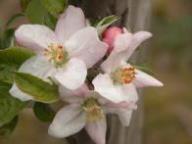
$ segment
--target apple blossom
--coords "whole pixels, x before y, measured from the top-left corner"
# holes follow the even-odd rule
[[[63,100],[68,102],[69,104],[61,109],[56,115],[52,123],[49,128],[49,134],[55,137],[61,138],[70,136],[78,132],[85,127],[86,130],[92,139],[96,144],[105,144],[106,142],[106,132],[107,128],[106,119],[106,113],[113,113],[118,114],[119,117],[123,125],[127,126],[129,125],[132,112],[136,107],[135,106],[135,102],[137,101],[137,97],[132,97],[129,102],[123,102],[118,104],[112,103],[109,101],[100,97],[98,93],[97,93],[93,90],[89,90],[87,86],[83,85],[82,87],[74,91],[66,90],[66,88],[62,87],[60,87],[60,92],[63,99]]]
[[[163,84],[159,81],[151,76],[137,69],[126,62],[132,54],[137,47],[145,40],[151,37],[151,33],[143,31],[138,32],[134,34],[131,33],[124,29],[124,33],[121,34],[116,37],[114,43],[114,48],[113,50],[107,59],[102,63],[101,68],[103,70],[104,74],[100,74],[93,80],[93,84],[95,88],[95,92],[96,90],[101,96],[105,97],[105,98],[117,103],[124,101],[129,101],[130,95],[135,95],[137,94],[136,89],[136,87],[153,86],[163,86]]]
[[[54,32],[46,26],[40,25],[36,25],[26,24],[21,26],[17,29],[15,33],[16,41],[21,45],[27,48],[34,50],[37,54],[37,56],[31,58],[24,63],[18,71],[30,73],[47,81],[49,76],[58,83],[64,86],[69,89],[75,89],[81,86],[84,82],[86,78],[87,72],[87,68],[91,67],[101,59],[105,54],[107,49],[107,45],[103,42],[100,41],[98,36],[97,31],[94,27],[88,26],[86,24],[86,20],[83,13],[81,9],[73,6],[69,6],[65,12],[65,13],[61,15],[57,23],[56,28]],[[28,100],[33,98],[28,95],[22,92],[17,88],[15,83],[10,91],[10,93],[14,96],[22,100]]]

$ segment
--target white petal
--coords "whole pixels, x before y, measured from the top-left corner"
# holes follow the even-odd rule
[[[128,102],[132,102],[130,103],[135,102],[137,102],[138,98],[138,94],[135,86],[131,83],[129,84],[123,85],[122,90],[125,96],[126,94],[128,98],[127,101]]]
[[[25,62],[22,65],[19,70],[21,72],[28,73],[38,77],[46,81],[50,81],[48,79],[48,77],[51,77],[56,71],[56,70],[53,66],[45,57],[38,55],[39,56],[35,56],[29,59]]]
[[[89,135],[96,144],[105,144],[106,142],[106,132],[107,130],[106,119],[103,119],[99,121],[94,123],[88,123],[86,126],[86,131],[87,131]]]
[[[48,133],[53,136],[58,138],[62,138],[67,137],[74,134],[78,132],[85,126],[86,118],[85,114],[82,112],[81,111],[80,107],[70,105],[63,108],[57,113],[54,119],[49,128]]]
[[[58,37],[60,41],[60,42],[64,43],[69,37],[79,30],[85,27],[86,26],[86,22],[85,17],[82,10],[79,8],[73,6],[69,6],[66,10],[60,17],[57,24],[56,29],[56,34]]]
[[[59,90],[60,96],[64,102],[65,101],[71,103],[80,103],[82,102],[84,98],[87,94],[89,91],[89,90],[86,84],[83,85],[79,88],[75,90],[70,90],[62,86],[59,86]]]
[[[117,112],[118,115],[121,122],[123,126],[129,126],[131,121],[133,110],[128,110],[130,109],[126,110],[128,109],[119,109]]]
[[[132,40],[133,36],[133,34],[129,33],[123,33],[125,34],[118,35],[114,42],[114,48],[113,53],[116,53],[121,52],[125,50],[127,50],[127,49],[129,46]]]
[[[132,84],[124,86],[116,84],[114,84],[112,80],[108,74],[100,74],[93,80],[92,84],[93,83],[96,93],[97,92],[102,96],[107,99],[113,102],[117,103],[125,101],[129,101],[136,97],[137,97],[137,93],[135,88]]]
[[[54,75],[54,79],[58,82],[65,87],[69,89],[74,90],[78,88],[83,85],[87,75],[87,69],[85,64],[82,60],[74,58],[71,58],[68,63],[62,68],[58,69],[56,74]]]
[[[161,87],[163,86],[163,83],[151,76],[139,70],[136,70],[136,77],[134,81],[134,84],[138,87],[146,87],[148,86]]]
[[[12,87],[9,92],[12,96],[22,101],[23,101],[34,100],[32,99],[34,98],[29,95],[23,92],[17,87],[15,83],[14,83]]]
[[[52,43],[57,43],[57,40],[55,35],[53,31],[47,27],[42,25],[35,25],[25,24],[27,25],[22,25],[17,29],[15,33],[16,41],[21,45],[27,48],[29,48],[38,52],[41,51],[46,48]]]
[[[65,46],[68,51],[70,55],[81,59],[85,62],[88,68],[92,67],[92,66],[100,60],[105,54],[107,50],[107,45],[103,42],[100,41],[96,29],[92,27],[88,27],[79,31],[68,40],[65,44]]]

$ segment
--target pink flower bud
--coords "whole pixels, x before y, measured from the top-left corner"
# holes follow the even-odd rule
[[[122,28],[116,27],[111,27],[106,30],[105,31],[103,34],[103,41],[109,45],[108,53],[109,52],[111,52],[112,51],[115,39],[118,35],[122,34],[123,32]]]

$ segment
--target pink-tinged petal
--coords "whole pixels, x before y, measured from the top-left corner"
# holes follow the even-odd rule
[[[103,34],[103,41],[109,45],[109,49],[108,52],[111,52],[114,46],[114,42],[117,36],[122,34],[123,33],[122,28],[113,26],[114,27],[111,27],[105,30]]]
[[[56,74],[53,76],[54,80],[63,86],[71,90],[74,90],[78,88],[84,84],[87,74],[87,68],[85,64],[82,60],[75,58],[73,58],[68,61],[68,63],[62,68],[58,69]]]
[[[70,90],[62,86],[59,86],[59,90],[60,96],[62,100],[70,103],[81,103],[86,95],[87,95],[88,92],[89,94],[89,90],[86,84],[83,84],[81,87],[75,90]]]
[[[29,48],[37,52],[41,52],[42,50],[46,48],[52,43],[57,43],[57,40],[55,35],[53,31],[47,27],[42,25],[35,25],[25,24],[27,25],[22,25],[17,29],[15,33],[16,41],[21,45],[27,48]]]
[[[139,70],[136,70],[136,77],[134,81],[134,83],[136,86],[137,87],[146,87],[148,86],[161,87],[163,86],[163,83],[151,76]]]
[[[106,134],[107,128],[106,119],[103,119],[94,123],[87,123],[85,129],[86,127],[86,130],[93,141],[97,144],[105,144],[106,142]]]
[[[114,44],[114,48],[110,55],[109,56],[103,63],[101,66],[104,71],[108,73],[109,73],[118,67],[121,62],[121,61],[126,59],[126,54],[127,56],[126,52],[128,48],[132,41],[133,35],[130,33],[124,33],[126,34],[122,34],[117,36],[115,41]]]
[[[110,75],[106,74],[100,74],[93,80],[92,84],[93,83],[96,93],[97,92],[103,97],[108,100],[113,101],[111,102],[117,103],[125,101],[131,101],[136,99],[137,95],[137,93],[134,85],[131,84],[124,86],[118,84],[114,84],[112,79],[111,79]]]
[[[79,58],[83,60],[86,64],[88,68],[92,67],[95,64],[102,58],[103,58],[107,50],[107,45],[103,42],[100,41],[96,29],[92,27],[87,27],[79,31],[70,38],[65,44],[65,46],[70,56]]]
[[[23,92],[17,87],[15,83],[14,83],[12,87],[9,92],[12,96],[22,101],[26,101],[33,100],[33,99],[34,98],[29,95]]]
[[[61,109],[56,115],[54,119],[49,128],[48,133],[52,136],[59,138],[62,138],[70,136],[80,131],[85,126],[86,118],[85,113],[82,112],[80,107],[74,106],[72,104]]]
[[[79,30],[85,27],[86,26],[86,22],[85,17],[83,11],[79,8],[73,6],[69,6],[66,10],[60,17],[56,26],[56,34],[61,43],[64,43],[68,38]]]
[[[118,115],[121,122],[123,126],[129,126],[131,121],[133,110],[125,109],[119,109],[117,112]]]
[[[125,33],[120,35],[116,37],[114,44],[114,49],[111,53],[107,59],[101,66],[104,71],[109,73],[110,72],[118,66],[121,62],[122,61],[127,61],[133,53],[138,46],[144,41],[152,36],[152,34],[148,32],[142,31],[141,31],[134,34],[128,33],[130,32],[125,32]]]

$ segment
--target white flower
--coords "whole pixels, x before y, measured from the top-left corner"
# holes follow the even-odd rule
[[[145,40],[151,37],[151,33],[143,31],[138,32],[134,34],[128,32],[128,31],[124,29],[124,33],[117,36],[114,42],[114,48],[109,57],[105,60],[101,66],[101,67],[104,72],[104,74],[99,74],[92,82],[94,86],[96,91],[102,96],[112,101],[117,103],[123,101],[129,101],[130,97],[136,97],[137,93],[136,91],[136,87],[153,86],[163,86],[163,84],[159,81],[151,76],[135,68],[126,62],[138,46]]]
[[[23,46],[30,49],[34,50],[37,54],[37,56],[31,58],[24,63],[19,70],[21,72],[25,72],[29,73],[46,80],[50,77],[60,84],[64,86],[69,89],[76,89],[81,86],[84,82],[86,78],[87,72],[87,68],[91,67],[101,59],[106,53],[107,45],[99,40],[96,29],[92,27],[86,25],[86,20],[83,13],[81,9],[73,6],[69,6],[65,12],[65,13],[61,15],[56,26],[55,32],[45,26],[41,25],[32,25],[28,24],[20,26],[16,31],[15,36],[18,43]],[[10,93],[14,96],[22,100],[29,100],[33,97],[21,92],[17,87],[15,83],[10,91]]]
[[[135,104],[130,102],[130,103],[125,102],[117,104],[112,103],[102,98],[94,91],[89,90],[86,85],[83,85],[82,87],[77,90],[73,91],[67,90],[63,87],[60,87],[60,92],[62,95],[63,100],[68,101],[69,105],[61,109],[56,115],[52,123],[49,128],[49,134],[55,137],[62,138],[70,136],[78,132],[85,127],[86,130],[92,139],[96,144],[105,144],[106,142],[106,132],[107,128],[106,119],[106,113],[113,113],[118,114],[119,117],[123,125],[127,126],[129,125],[132,112],[133,109],[135,109]]]

